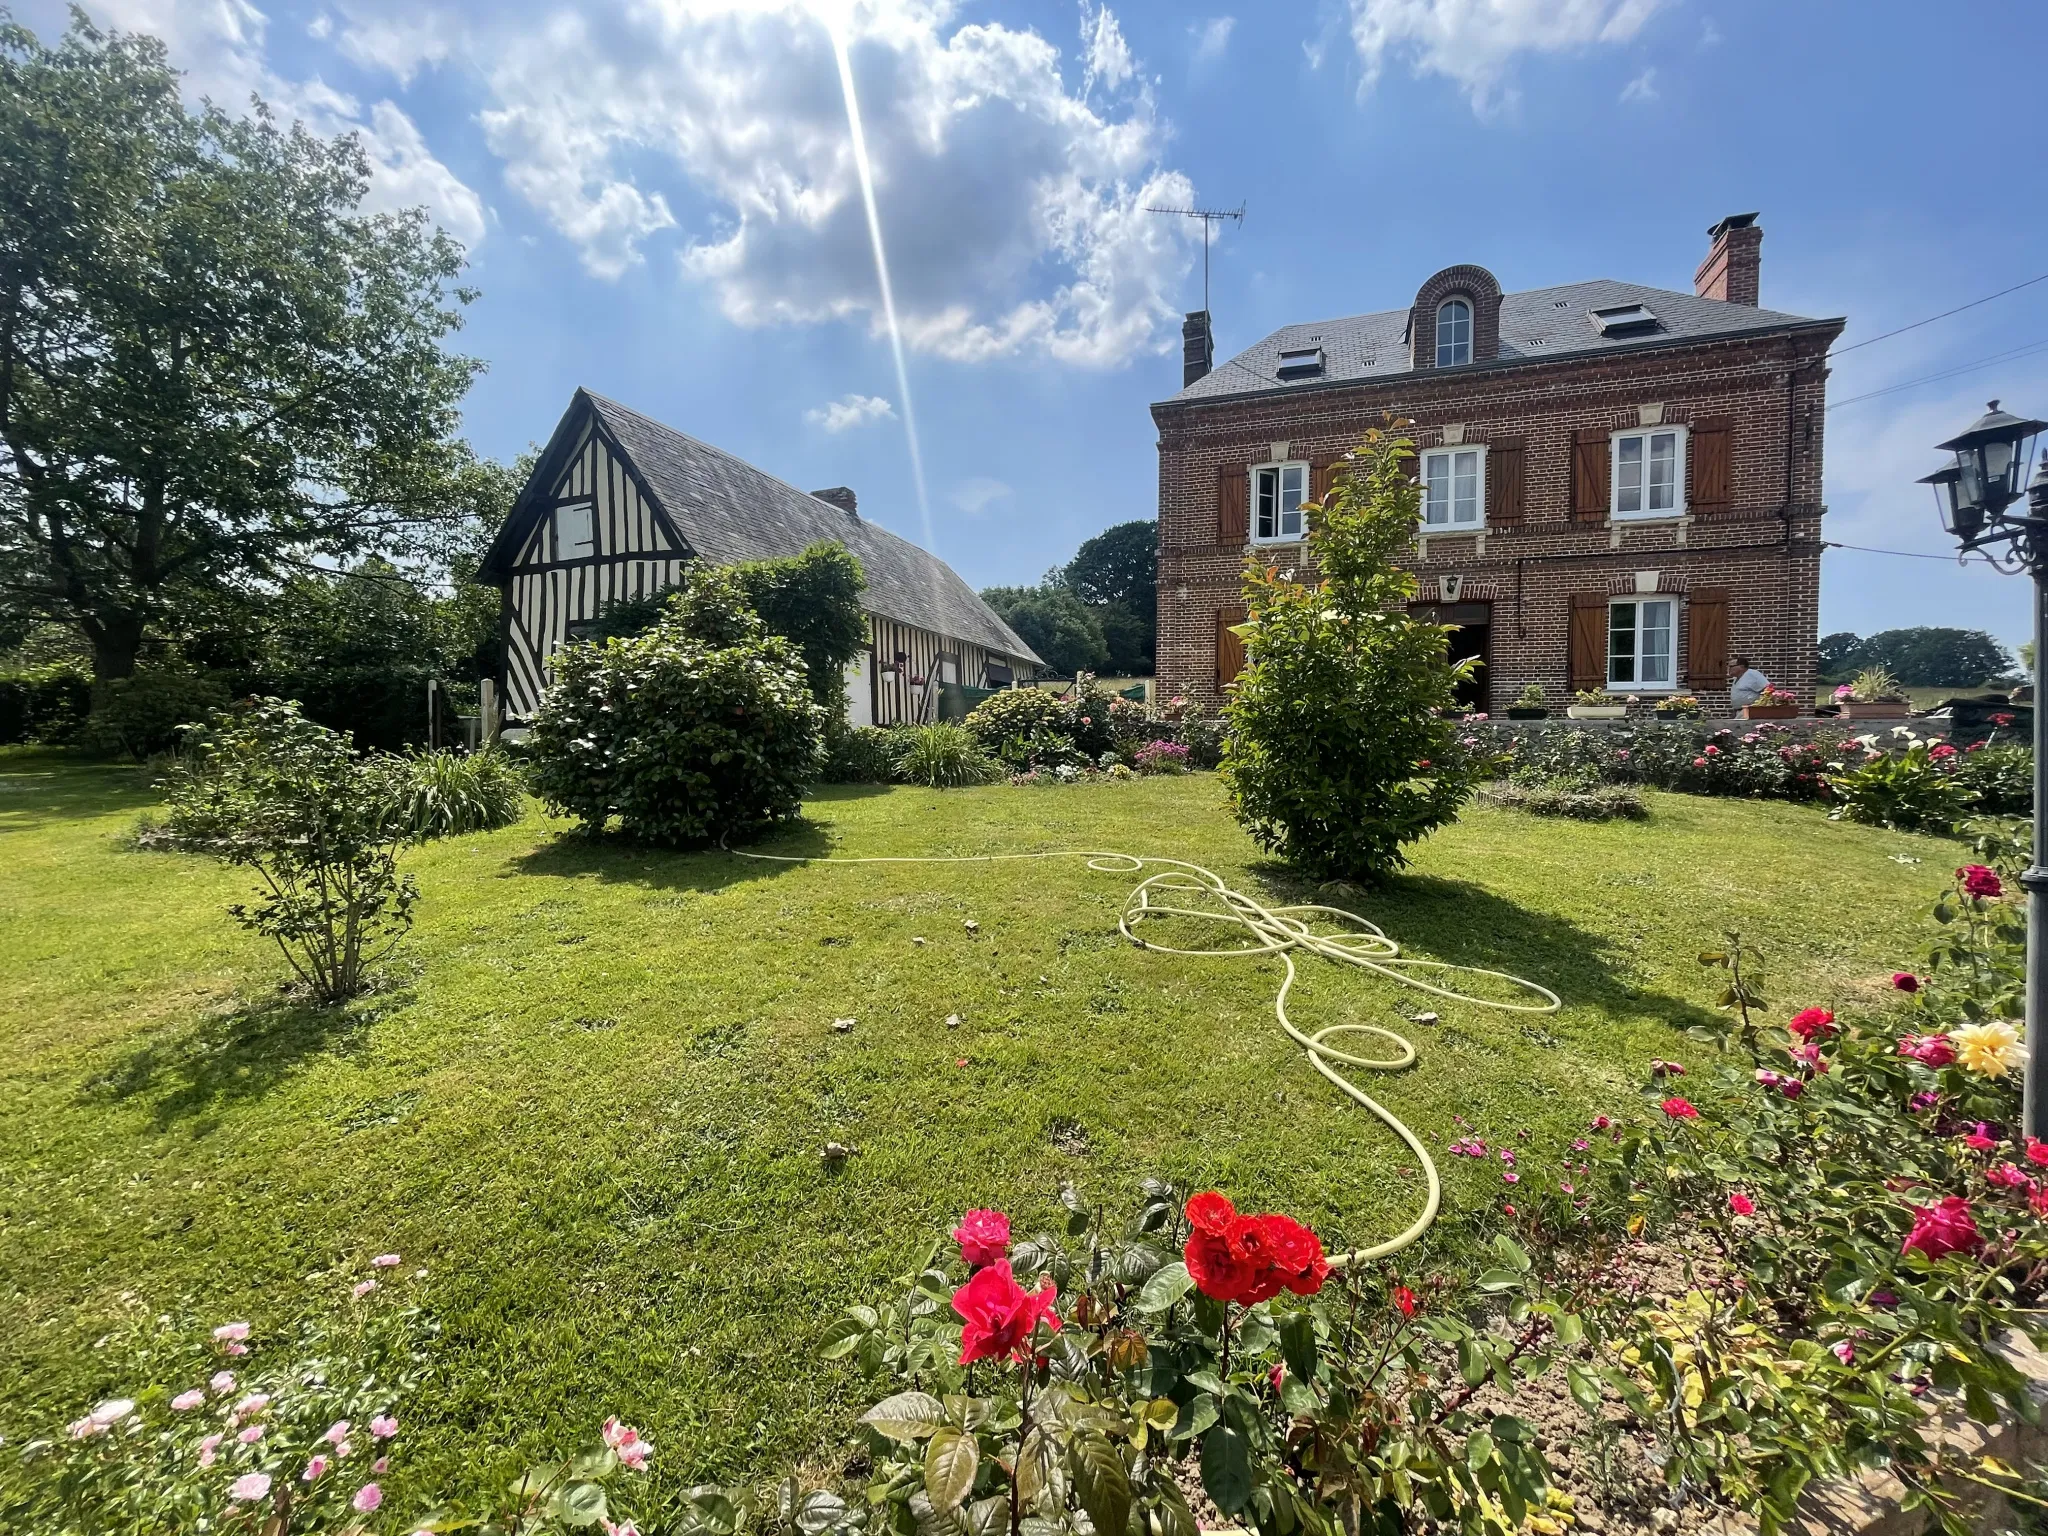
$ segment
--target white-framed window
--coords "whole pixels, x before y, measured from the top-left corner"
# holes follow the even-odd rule
[[[1305,536],[1305,515],[1303,508],[1310,492],[1310,467],[1305,461],[1255,465],[1251,470],[1252,534],[1254,542],[1298,542]]]
[[[1472,313],[1470,305],[1462,298],[1446,299],[1438,308],[1436,323],[1436,366],[1441,367],[1463,365],[1472,361]]]
[[[1669,597],[1634,597],[1610,602],[1607,654],[1607,689],[1616,693],[1675,688],[1676,599]]]
[[[562,561],[593,557],[596,553],[593,504],[587,502],[560,505],[555,510],[555,560]]]
[[[1686,431],[1683,427],[1657,427],[1615,433],[1612,439],[1612,516],[1618,519],[1674,518],[1684,514]]]
[[[1484,525],[1486,448],[1480,444],[1422,451],[1422,532],[1477,530]]]

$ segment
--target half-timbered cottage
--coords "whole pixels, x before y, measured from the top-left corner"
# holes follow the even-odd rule
[[[847,670],[847,714],[855,724],[888,724],[933,717],[941,684],[998,689],[1033,677],[1040,659],[944,561],[859,515],[854,493],[842,487],[807,494],[744,461],[589,391],[578,389],[484,560],[480,578],[502,588],[505,668],[501,683],[508,719],[521,720],[537,709],[555,654],[612,603],[647,596],[677,582],[692,559],[721,565],[797,554],[821,540],[840,543],[858,558],[864,571],[870,645]]]

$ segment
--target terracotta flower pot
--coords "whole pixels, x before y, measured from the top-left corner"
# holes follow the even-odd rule
[[[1775,720],[1796,718],[1799,712],[1797,705],[1773,705],[1753,704],[1742,709],[1742,718],[1754,720]]]

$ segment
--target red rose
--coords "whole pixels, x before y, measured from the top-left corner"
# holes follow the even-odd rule
[[[1393,1293],[1394,1303],[1404,1317],[1413,1317],[1417,1310],[1417,1300],[1414,1292],[1406,1286],[1397,1286]]]
[[[1943,743],[1932,748],[1929,754],[1930,759],[1937,761],[1943,761],[1958,756],[1957,749],[1952,745]]]
[[[2048,1166],[2048,1143],[2029,1135],[2026,1142],[2025,1153],[2026,1159],[2037,1166]]]
[[[1967,895],[1974,898],[1990,899],[2000,897],[2003,890],[2001,878],[1992,870],[1982,865],[1971,864],[1961,867],[1955,872]]]
[[[1663,1100],[1661,1107],[1665,1114],[1673,1119],[1688,1120],[1698,1118],[1699,1113],[1696,1107],[1681,1096],[1674,1096]]]
[[[2031,1189],[2033,1180],[2015,1165],[2008,1161],[1994,1166],[1986,1171],[1986,1182],[1995,1187]]]
[[[1975,1223],[1969,1202],[1960,1196],[1949,1196],[1932,1205],[1912,1208],[1913,1225],[1902,1245],[1901,1254],[1917,1250],[1930,1260],[1937,1260],[1951,1253],[1974,1253],[1983,1246],[1983,1239]]]
[[[951,1234],[960,1247],[962,1260],[970,1266],[977,1268],[992,1264],[1007,1257],[1011,1234],[1008,1216],[994,1210],[978,1209],[968,1211]]]
[[[952,1297],[952,1306],[963,1321],[960,1365],[984,1358],[1023,1358],[1040,1320],[1056,1333],[1062,1324],[1053,1311],[1057,1288],[1048,1276],[1037,1292],[1027,1292],[1016,1282],[1006,1257],[978,1270]]]
[[[1197,1231],[1221,1236],[1236,1213],[1232,1202],[1217,1192],[1212,1191],[1197,1194],[1190,1198],[1185,1207],[1187,1217],[1192,1227]]]
[[[1799,1078],[1783,1078],[1775,1085],[1780,1094],[1789,1099],[1797,1099],[1803,1094],[1805,1085]]]
[[[1252,1272],[1238,1260],[1226,1238],[1220,1234],[1198,1231],[1190,1235],[1184,1250],[1184,1261],[1191,1277],[1202,1294],[1223,1301],[1241,1300],[1249,1286]]]
[[[1894,989],[1909,993],[1916,993],[1920,986],[1917,976],[1912,973],[1894,973],[1891,979],[1891,984]]]
[[[1269,1218],[1240,1215],[1231,1219],[1225,1238],[1233,1257],[1245,1270],[1248,1277],[1238,1301],[1248,1306],[1271,1299],[1285,1289],[1289,1276],[1279,1265],[1278,1254],[1266,1224]]]
[[[1816,1039],[1827,1039],[1835,1033],[1834,1017],[1831,1011],[1819,1008],[1808,1008],[1794,1015],[1787,1025],[1789,1031],[1803,1041],[1810,1042]]]
[[[1963,1141],[1965,1145],[1976,1151],[1988,1151],[1998,1145],[1998,1138],[1990,1135],[1988,1124],[1977,1121],[1971,1134],[1964,1137]]]
[[[1753,1216],[1755,1209],[1753,1201],[1740,1191],[1731,1191],[1728,1200],[1729,1208],[1733,1214],[1743,1217]]]
[[[1320,1240],[1311,1229],[1285,1215],[1266,1215],[1256,1218],[1272,1256],[1271,1263],[1286,1288],[1300,1295],[1311,1295],[1319,1291],[1329,1272]]]

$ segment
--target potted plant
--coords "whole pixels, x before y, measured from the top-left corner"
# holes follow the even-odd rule
[[[1897,679],[1882,666],[1873,666],[1860,671],[1854,678],[1836,688],[1834,695],[1841,718],[1867,720],[1904,720],[1910,712],[1910,704]]]
[[[1795,717],[1799,711],[1798,698],[1788,691],[1767,685],[1756,702],[1743,708],[1742,713],[1745,719],[1785,719]]]
[[[1691,695],[1674,695],[1657,700],[1653,712],[1657,717],[1668,720],[1689,719],[1697,716],[1701,709],[1699,698]]]
[[[1522,720],[1547,718],[1549,713],[1542,684],[1532,682],[1528,684],[1507,711],[1509,718]]]
[[[1567,710],[1568,717],[1577,720],[1607,720],[1624,718],[1627,713],[1627,703],[1599,690],[1581,690],[1574,693],[1572,703]]]

